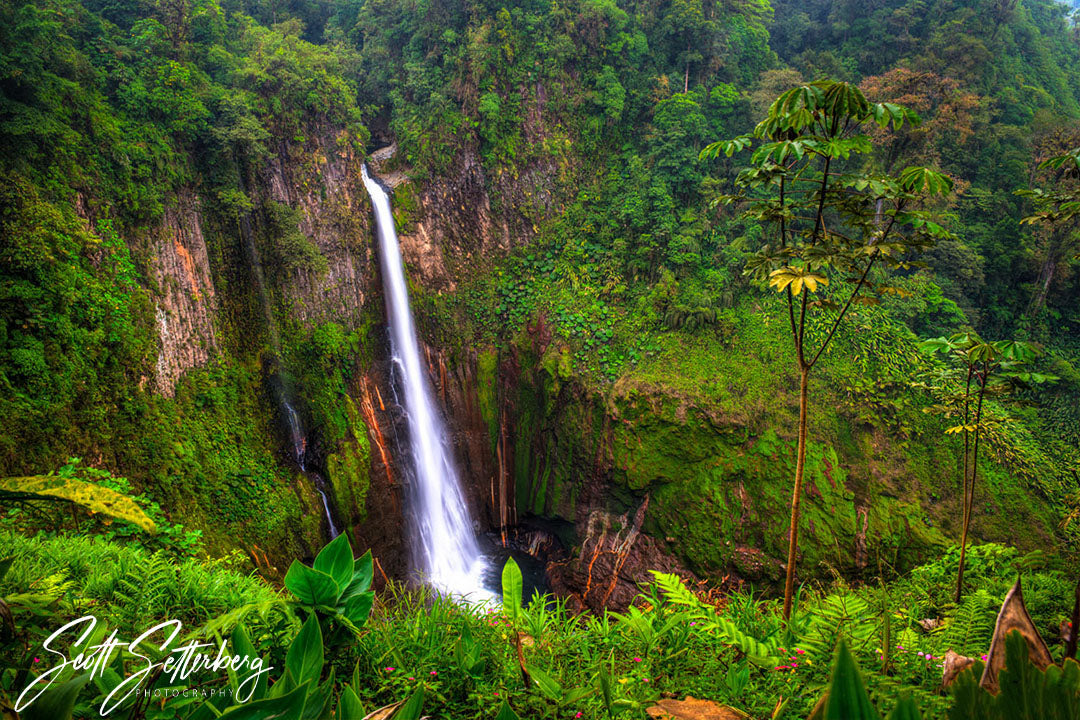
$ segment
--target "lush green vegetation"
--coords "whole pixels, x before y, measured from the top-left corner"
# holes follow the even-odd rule
[[[229,716],[354,717],[397,702],[396,718],[637,717],[665,695],[706,697],[762,717],[805,717],[831,686],[823,717],[875,717],[860,692],[889,717],[1009,717],[1008,703],[1038,689],[1076,717],[1076,667],[1039,674],[1010,665],[1006,692],[991,700],[965,675],[951,694],[938,689],[943,655],[987,653],[997,607],[1019,573],[1035,625],[1062,661],[1061,625],[1072,620],[1080,520],[1080,153],[1080,31],[1075,10],[1054,0],[812,0],[464,0],[20,0],[0,6],[0,530],[5,666],[0,682],[8,703],[35,671],[42,639],[63,621],[94,613],[124,638],[166,618],[264,657],[278,670]],[[439,266],[436,287],[414,266],[410,285],[425,338],[475,378],[476,406],[500,463],[511,445],[517,510],[575,525],[585,483],[603,475],[606,507],[616,514],[649,502],[643,531],[706,583],[690,592],[674,576],[658,575],[626,613],[571,614],[561,599],[480,609],[392,583],[375,597],[371,555],[355,559],[343,538],[321,551],[321,504],[282,435],[281,398],[291,398],[303,420],[309,467],[325,475],[337,510],[354,527],[364,524],[378,439],[361,404],[385,340],[362,200],[338,201],[366,152],[388,140],[399,150],[383,167],[403,179],[394,196],[398,222]],[[95,713],[115,676],[76,681],[40,714]],[[227,700],[133,707],[137,717],[218,717]],[[712,584],[732,574],[761,583],[723,592]],[[310,299],[333,288],[338,305],[317,314]],[[582,527],[564,538],[580,550]]]
[[[36,645],[61,622],[90,612],[128,639],[158,617],[180,618],[191,637],[230,638],[236,651],[257,653],[275,668],[269,688],[259,685],[248,709],[264,713],[275,703],[306,704],[348,718],[408,699],[422,703],[424,715],[436,718],[495,718],[505,702],[521,717],[643,717],[643,710],[669,694],[710,698],[760,717],[806,717],[829,685],[834,649],[840,641],[860,667],[871,701],[884,712],[890,711],[901,688],[926,717],[979,717],[980,692],[962,682],[952,695],[939,691],[942,659],[947,649],[985,658],[1000,600],[1019,572],[1024,574],[1026,602],[1035,624],[1049,639],[1067,615],[1071,581],[1046,555],[1019,556],[1013,549],[997,545],[974,546],[969,553],[970,594],[958,605],[950,600],[959,552],[951,552],[894,583],[853,587],[843,584],[801,588],[790,623],[782,620],[780,600],[765,599],[748,588],[723,595],[690,591],[677,577],[660,574],[625,614],[572,616],[558,599],[544,598],[522,605],[520,575],[511,563],[504,573],[504,606],[471,605],[394,585],[375,595],[369,590],[373,572],[370,553],[354,560],[344,535],[321,552],[312,566],[295,563],[285,579],[285,594],[231,568],[233,561],[171,563],[164,555],[86,537],[26,537],[5,532],[4,543],[13,551],[1,583],[5,601],[20,619],[18,634],[6,643],[3,691],[10,702],[35,670]],[[77,712],[92,713],[124,673],[141,667],[139,658],[119,652],[110,666],[115,672],[79,694]],[[204,717],[201,697],[144,705],[135,717]],[[1076,703],[1075,677],[1064,687]],[[417,718],[402,707],[396,718]],[[229,700],[210,701],[224,711]],[[834,717],[878,717],[846,713]],[[1055,659],[1063,651],[1051,642]]]

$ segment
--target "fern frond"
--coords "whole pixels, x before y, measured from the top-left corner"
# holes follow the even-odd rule
[[[716,632],[725,644],[738,648],[754,663],[765,666],[771,666],[779,663],[776,645],[760,640],[745,632],[730,619],[716,613],[715,609],[702,601],[686,586],[681,578],[676,575],[652,571],[658,587],[669,602],[689,609],[687,616],[703,619],[701,630],[707,632]]]
[[[968,594],[960,604],[947,613],[942,627],[937,630],[944,650],[951,649],[958,653],[966,655],[979,655],[988,649],[993,631],[999,604],[985,589],[979,589]]]
[[[701,601],[684,583],[678,575],[655,571],[651,571],[659,588],[663,594],[666,600],[674,604],[692,609],[701,610],[705,608],[712,609]]]

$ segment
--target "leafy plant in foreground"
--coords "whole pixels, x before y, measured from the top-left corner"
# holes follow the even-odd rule
[[[93,513],[99,513],[128,522],[150,533],[156,532],[156,525],[133,500],[113,490],[82,480],[48,475],[0,478],[0,501],[6,503],[53,502],[65,502],[84,508]]]
[[[998,674],[999,691],[995,696],[980,686],[978,678],[983,672],[982,663],[977,663],[960,675],[952,687],[953,703],[948,714],[949,720],[1075,720],[1080,717],[1080,667],[1074,659],[1066,659],[1061,666],[1053,665],[1041,671],[1030,661],[1028,643],[1019,631],[1008,634],[1005,647],[1006,657],[1005,667]]]
[[[717,613],[714,608],[704,603],[695,596],[676,575],[653,571],[653,575],[659,588],[669,602],[689,609],[686,618],[695,618],[701,622],[697,627],[704,632],[715,631],[724,642],[738,648],[750,662],[762,667],[774,667],[781,661],[775,641],[764,642],[745,632],[732,620]]]
[[[285,586],[295,597],[299,608],[319,618],[320,622],[327,623],[336,638],[338,629],[344,628],[355,634],[360,632],[370,612],[375,594],[370,588],[373,577],[373,562],[370,550],[355,560],[346,534],[342,533],[319,552],[312,566],[305,565],[298,560],[294,560],[285,576]]]

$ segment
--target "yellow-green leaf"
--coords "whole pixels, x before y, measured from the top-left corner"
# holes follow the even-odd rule
[[[120,493],[96,484],[80,480],[55,476],[26,476],[18,477],[0,478],[0,495],[29,496],[45,500],[66,501],[76,504],[94,513],[100,513],[132,524],[150,533],[157,533],[155,523],[145,514],[135,501]]]

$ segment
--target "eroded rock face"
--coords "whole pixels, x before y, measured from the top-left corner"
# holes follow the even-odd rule
[[[301,232],[313,242],[327,262],[327,271],[298,270],[287,278],[279,278],[291,318],[308,328],[331,320],[351,329],[359,325],[364,307],[376,282],[371,237],[371,206],[360,175],[361,161],[346,144],[338,143],[333,133],[329,131],[315,141],[315,149],[305,148],[302,162],[297,162],[288,148],[283,148],[266,170],[264,186],[268,199],[299,209],[302,213]]]
[[[156,366],[155,389],[163,395],[172,396],[178,378],[187,370],[206,365],[218,350],[213,319],[218,308],[202,226],[203,220],[197,198],[192,193],[182,193],[175,205],[166,209],[162,223],[155,233],[151,248],[151,267],[158,290],[155,315],[161,345]]]
[[[585,533],[578,553],[568,561],[549,564],[548,578],[554,592],[570,599],[572,609],[600,611],[604,608],[623,610],[631,604],[643,585],[653,581],[652,571],[675,574],[692,581],[694,577],[683,564],[641,531],[649,501],[647,496],[637,511],[616,516],[598,507],[588,512],[585,522]]]
[[[417,192],[417,215],[399,236],[404,260],[411,278],[429,291],[454,291],[461,273],[456,271],[459,265],[481,262],[488,253],[505,253],[511,245],[509,226],[506,221],[493,216],[484,173],[474,150],[468,150],[459,160],[454,170],[444,177],[425,184]]]

